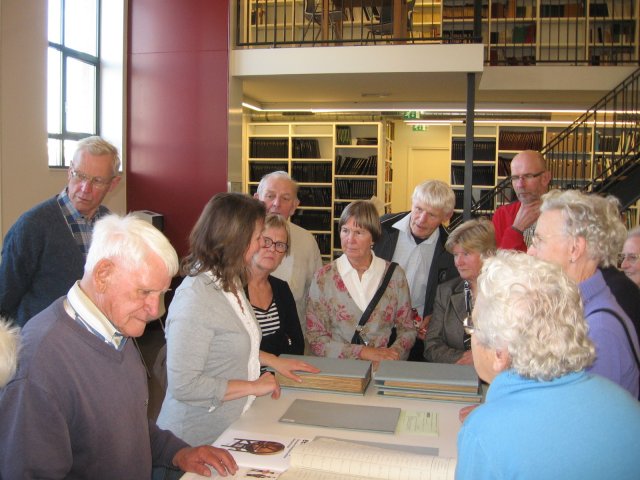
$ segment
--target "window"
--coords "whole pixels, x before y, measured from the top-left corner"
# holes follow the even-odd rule
[[[69,165],[77,141],[87,136],[99,134],[100,130],[99,110],[100,100],[100,0],[48,0],[48,40],[47,119],[49,167],[65,167]]]

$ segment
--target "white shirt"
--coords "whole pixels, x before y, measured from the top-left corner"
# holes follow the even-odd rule
[[[250,305],[241,286],[236,286],[237,296],[233,293],[222,290],[219,280],[210,271],[205,273],[220,289],[227,300],[235,312],[241,320],[249,336],[251,348],[248,363],[248,380],[253,381],[259,378],[260,374],[260,369],[259,352],[261,337],[260,328],[254,314],[253,309]],[[253,395],[248,395],[247,400],[243,409],[243,413],[249,409],[256,397]],[[210,406],[209,412],[214,410],[216,406]]]
[[[336,261],[336,267],[351,297],[362,312],[364,312],[375,294],[385,273],[386,263],[383,259],[375,256],[372,251],[373,258],[369,267],[360,278],[357,271],[350,263],[346,255],[341,255]]]
[[[439,227],[430,236],[418,245],[411,233],[410,224],[410,213],[391,226],[399,231],[398,239],[392,259],[404,269],[410,290],[412,307],[419,312],[423,312],[426,292],[429,274],[439,236]]]
[[[85,326],[85,328],[118,350],[123,347],[127,337],[124,337],[119,331],[80,288],[78,280],[71,288],[68,293],[64,305],[65,310],[72,318],[76,319]]]

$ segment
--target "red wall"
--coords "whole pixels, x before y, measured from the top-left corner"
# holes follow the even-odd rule
[[[221,0],[129,0],[129,24],[128,77],[127,207],[129,211],[145,209],[161,213],[165,216],[165,233],[182,257],[187,251],[189,233],[205,203],[215,193],[226,190],[227,176],[228,74],[229,2]]]

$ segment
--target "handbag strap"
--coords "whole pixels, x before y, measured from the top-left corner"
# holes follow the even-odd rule
[[[635,360],[636,364],[640,371],[640,359],[638,358],[638,354],[635,349],[632,339],[626,324],[619,314],[613,310],[606,308],[599,308],[589,313],[588,317],[589,316],[595,313],[604,312],[608,313],[617,319],[623,328],[625,333]]]
[[[388,267],[381,283],[367,307],[363,313],[356,328],[354,336],[358,334],[366,323],[377,305],[388,285],[392,275],[395,269],[398,264],[395,262],[391,262]]]

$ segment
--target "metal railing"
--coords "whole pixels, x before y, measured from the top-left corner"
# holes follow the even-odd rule
[[[638,36],[638,0],[373,0],[236,0],[236,48],[366,45],[385,43],[482,43],[485,47],[485,63],[491,65],[565,64],[572,65],[639,65]],[[404,5],[406,24],[392,22],[396,5]]]
[[[552,174],[552,187],[563,189],[578,189],[588,192],[610,193],[614,187],[624,210],[640,199],[640,182],[635,181],[640,172],[640,68],[626,79],[566,128],[555,133],[548,130],[547,138],[553,137],[541,150],[546,159],[548,168]],[[486,192],[476,201],[472,202],[470,217],[485,215],[501,205],[515,200],[510,180],[506,177],[494,188]],[[454,218],[449,227],[453,228],[462,222],[462,216]],[[625,189],[619,189],[626,183],[633,182]]]

